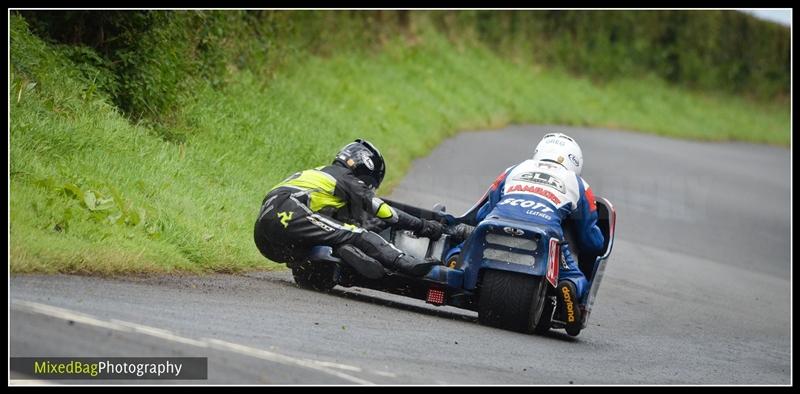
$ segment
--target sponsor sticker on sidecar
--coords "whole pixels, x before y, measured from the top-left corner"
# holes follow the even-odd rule
[[[549,251],[548,262],[547,267],[546,278],[553,287],[557,286],[558,270],[559,270],[558,263],[560,252],[559,244],[557,238],[550,238],[549,243]]]

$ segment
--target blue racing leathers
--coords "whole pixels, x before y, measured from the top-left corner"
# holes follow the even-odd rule
[[[595,198],[587,182],[574,172],[553,161],[527,160],[517,165],[510,167],[500,174],[489,189],[487,201],[482,205],[477,214],[478,222],[487,217],[498,217],[529,221],[545,225],[555,230],[563,237],[562,221],[572,219],[578,248],[594,254],[602,249],[604,242],[603,234],[597,224],[598,217]],[[567,279],[575,284],[579,299],[583,299],[588,287],[587,279],[580,269],[568,246],[564,245],[562,249],[563,260],[559,273],[559,280]]]

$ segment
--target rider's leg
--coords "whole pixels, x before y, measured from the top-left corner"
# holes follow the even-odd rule
[[[328,216],[312,212],[305,204],[290,196],[287,198],[274,200],[272,209],[267,206],[270,202],[265,203],[256,226],[256,239],[261,238],[267,240],[261,244],[280,244],[282,249],[294,255],[298,253],[307,253],[308,249],[316,245],[327,245],[333,247],[335,252],[358,271],[367,270],[371,272],[377,271],[367,265],[372,265],[373,260],[358,261],[359,251],[341,247],[348,244],[353,245],[385,267],[412,275],[419,276],[426,274],[435,263],[418,259],[404,253],[386,241],[377,234],[352,225],[345,224]],[[365,271],[367,277],[374,276]]]
[[[561,313],[566,325],[566,330],[569,335],[577,335],[580,331],[582,323],[582,312],[580,305],[582,298],[586,291],[588,286],[588,282],[585,276],[580,270],[577,263],[572,255],[568,245],[562,245],[561,265],[559,271],[559,283],[557,290]]]
[[[336,247],[333,253],[338,256],[346,263],[364,277],[371,279],[381,279],[384,275],[384,266],[378,261],[369,256],[357,247],[351,244],[344,244]]]
[[[438,262],[419,259],[404,253],[393,245],[375,233],[353,225],[346,224],[327,216],[312,212],[304,205],[299,205],[300,209],[305,211],[304,221],[291,225],[295,226],[292,232],[303,236],[302,240],[307,246],[320,245],[331,245],[336,252],[363,275],[369,277],[378,276],[374,266],[375,260],[387,268],[415,276],[425,275]],[[359,259],[360,251],[345,247],[344,245],[352,245],[373,259]]]
[[[422,276],[428,273],[432,267],[439,264],[437,261],[417,258],[413,256],[406,254],[384,239],[374,232],[369,231],[365,231],[354,237],[353,244],[370,256],[376,259],[387,268],[415,276]]]
[[[295,242],[289,231],[283,226],[282,218],[292,219],[298,212],[293,212],[293,202],[287,203],[289,197],[288,193],[268,195],[265,199],[254,226],[254,241],[261,254],[265,257],[275,262],[284,263],[290,266],[295,263],[300,256],[295,251]],[[277,216],[279,212],[284,216]]]
[[[578,302],[582,302],[585,294],[588,289],[588,282],[585,276],[579,267],[568,245],[562,245],[561,252],[562,256],[561,265],[559,271],[559,281],[568,280],[574,284],[578,299]]]
[[[326,245],[334,247],[352,242],[353,237],[363,230],[353,226],[349,226],[328,217],[314,213],[304,204],[288,194],[279,194],[271,198],[266,199],[255,225],[254,236],[256,244],[263,255],[272,260],[285,263],[289,266],[306,258],[310,248],[316,245]]]

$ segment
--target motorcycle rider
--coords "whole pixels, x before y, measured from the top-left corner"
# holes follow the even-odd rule
[[[417,236],[426,237],[436,240],[441,236],[444,227],[439,222],[417,218],[390,206],[375,195],[375,190],[380,186],[385,174],[385,164],[382,155],[371,143],[363,139],[357,139],[339,151],[331,164],[295,173],[272,188],[264,198],[254,229],[254,240],[260,252],[270,260],[284,263],[291,268],[294,264],[303,262],[312,246],[325,245],[333,247],[334,253],[363,276],[374,279],[384,276],[384,267],[413,276],[422,276],[440,262],[430,259],[422,260],[403,252],[364,226],[376,217],[387,225],[413,231]]]
[[[479,210],[476,217],[478,222],[488,217],[497,216],[535,222],[550,226],[563,235],[562,226],[568,220],[575,230],[578,248],[591,253],[600,251],[604,244],[604,237],[597,223],[598,217],[595,197],[587,182],[580,176],[583,165],[582,149],[573,138],[561,133],[547,133],[536,146],[533,157],[503,171],[491,185],[487,202]],[[581,311],[578,304],[587,291],[588,281],[579,268],[569,246],[565,244],[562,248],[562,256],[557,292],[567,332],[572,335],[579,334],[581,323]]]

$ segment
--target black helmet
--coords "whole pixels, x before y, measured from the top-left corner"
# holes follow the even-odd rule
[[[368,141],[361,139],[356,139],[355,141],[347,145],[339,151],[334,160],[333,164],[337,163],[346,167],[352,170],[355,176],[376,190],[382,182],[385,174],[385,164],[382,156],[378,150]]]

